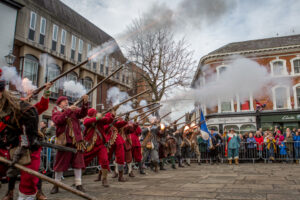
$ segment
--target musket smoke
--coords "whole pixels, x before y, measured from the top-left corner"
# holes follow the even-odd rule
[[[78,98],[86,94],[87,91],[86,90],[83,85],[79,83],[75,83],[74,81],[65,81],[63,85],[64,90],[67,92],[68,96],[73,96],[77,98]]]

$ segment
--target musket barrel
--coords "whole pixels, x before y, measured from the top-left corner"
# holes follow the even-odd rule
[[[157,109],[163,105],[158,105],[160,106],[157,106],[146,111],[140,114],[139,114],[132,118],[130,118],[130,120],[135,119],[133,118],[141,116],[147,113]]]
[[[140,107],[132,110],[125,113],[123,113],[117,116],[121,117],[132,112],[142,109],[147,107],[158,103],[159,102],[154,102],[145,106]]]

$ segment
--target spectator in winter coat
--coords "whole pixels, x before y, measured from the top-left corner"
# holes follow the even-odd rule
[[[293,139],[291,131],[288,131],[286,132],[286,136],[285,140],[286,144],[287,158],[292,159],[293,157]]]
[[[296,163],[299,164],[300,154],[300,133],[298,130],[295,134],[295,136],[293,138],[294,143],[295,155]]]
[[[257,146],[257,150],[260,158],[262,157],[262,153],[263,147],[264,138],[262,136],[260,131],[256,131],[256,134],[254,138],[255,138]]]
[[[256,141],[254,137],[253,138],[253,134],[251,131],[249,134],[249,138],[247,138],[247,154],[249,157],[250,158],[254,158],[255,156]]]
[[[275,160],[274,156],[274,152],[276,152],[276,141],[271,132],[269,132],[268,136],[266,138],[267,149],[269,158],[270,161]]]

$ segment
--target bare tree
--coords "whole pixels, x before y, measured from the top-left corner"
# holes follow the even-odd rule
[[[145,18],[139,18],[132,23],[128,28],[129,35],[131,32],[132,37],[129,37],[128,42],[125,48],[127,49],[128,56],[136,65],[142,69],[138,73],[146,82],[150,87],[152,89],[154,101],[160,101],[164,94],[171,89],[178,86],[186,86],[190,84],[190,77],[191,69],[195,63],[192,58],[193,56],[193,52],[188,50],[188,45],[184,38],[177,41],[174,39],[174,35],[170,26],[166,23],[162,25],[149,28],[151,26]]]

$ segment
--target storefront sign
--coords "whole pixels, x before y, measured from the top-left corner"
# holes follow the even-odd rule
[[[289,122],[296,121],[300,120],[300,114],[288,114],[284,115],[278,115],[266,116],[262,116],[261,119],[262,122]]]
[[[254,117],[231,117],[227,118],[212,118],[207,120],[207,124],[232,124],[249,123],[254,123],[256,122],[256,118]]]

